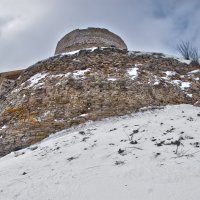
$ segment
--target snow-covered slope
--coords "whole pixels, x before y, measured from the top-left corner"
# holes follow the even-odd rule
[[[189,105],[177,105],[175,106],[169,106],[155,110],[152,109],[127,116],[107,119],[99,122],[89,122],[83,125],[69,129],[53,135],[40,143],[31,147],[10,154],[0,159],[0,200],[65,200],[133,200],[154,200],[158,199],[167,200],[195,200],[200,199],[200,193],[199,189],[200,177],[200,108]]]

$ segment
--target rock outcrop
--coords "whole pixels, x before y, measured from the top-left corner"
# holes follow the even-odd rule
[[[200,71],[198,66],[189,65],[174,58],[167,57],[162,54],[151,53],[147,54],[139,52],[131,52],[114,48],[98,48],[91,50],[81,50],[75,54],[61,54],[39,62],[25,70],[15,82],[15,86],[5,95],[5,98],[0,100],[0,157],[12,151],[26,147],[41,140],[51,134],[63,129],[91,120],[97,120],[111,116],[117,116],[127,114],[138,110],[143,107],[150,106],[157,106],[171,104],[189,103],[198,105],[200,97],[200,86],[199,79]]]
[[[16,80],[23,72],[23,70],[15,70],[17,71],[13,71],[0,73],[0,83],[1,83],[3,79]]]
[[[0,73],[0,99],[4,99],[5,100],[7,93],[9,93],[10,89],[11,91],[15,85],[15,81],[23,72],[23,70],[15,70],[17,71],[13,71]]]

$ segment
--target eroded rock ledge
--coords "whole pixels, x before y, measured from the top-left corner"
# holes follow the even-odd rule
[[[167,57],[162,54],[134,52],[130,52],[113,48],[96,49],[90,50],[82,50],[74,54],[61,54],[39,62],[25,70],[10,89],[4,94],[4,98],[0,99],[0,157],[12,151],[26,147],[41,140],[49,135],[58,131],[84,122],[90,120],[98,120],[106,117],[123,115],[134,112],[143,107],[185,103],[199,105],[200,93],[200,85],[199,81],[200,73],[198,66],[189,65],[176,59]]]

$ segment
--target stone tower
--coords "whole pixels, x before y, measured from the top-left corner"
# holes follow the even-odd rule
[[[67,34],[58,42],[55,53],[56,54],[73,51],[86,48],[95,47],[115,47],[119,49],[127,49],[127,47],[123,40],[120,37],[106,29],[98,28],[89,28],[87,29],[77,29]]]

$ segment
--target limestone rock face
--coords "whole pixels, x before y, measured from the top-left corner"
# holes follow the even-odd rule
[[[0,99],[4,99],[6,98],[5,95],[13,88],[15,84],[15,80],[22,74],[23,70],[15,70],[17,71],[13,71],[0,73]]]
[[[200,98],[199,68],[194,66],[183,63],[173,58],[168,58],[161,54],[144,54],[140,52],[130,52],[113,48],[98,48],[94,50],[82,50],[75,54],[61,54],[39,62],[32,66],[26,69],[16,81],[12,89],[7,92],[4,99],[0,99],[0,157],[12,151],[26,147],[43,139],[51,134],[63,129],[91,120],[99,120],[106,117],[122,115],[137,111],[142,107],[184,103],[197,104]]]
[[[106,29],[98,28],[90,28],[86,29],[77,29],[71,32],[66,35],[58,42],[55,53],[56,54],[73,51],[92,47],[112,47],[114,46],[119,49],[127,49],[127,47],[123,40],[120,37]]]

